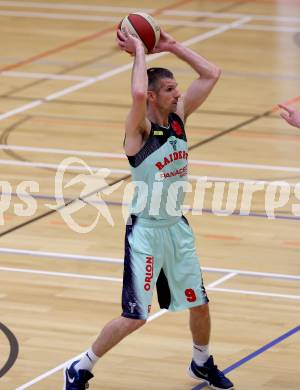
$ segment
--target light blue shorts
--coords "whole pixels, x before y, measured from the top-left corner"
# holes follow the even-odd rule
[[[147,319],[151,306],[154,286],[157,287],[158,300],[161,308],[165,308],[172,311],[177,311],[196,306],[203,305],[209,301],[203,284],[203,280],[198,257],[196,253],[194,234],[185,217],[170,221],[160,220],[154,221],[147,219],[131,216],[132,223],[126,227],[122,304],[123,311],[122,316],[135,319]]]

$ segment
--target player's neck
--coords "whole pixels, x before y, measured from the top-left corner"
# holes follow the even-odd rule
[[[149,106],[147,112],[147,116],[150,121],[164,127],[168,127],[169,123],[169,119],[168,121],[169,115],[170,113],[166,111],[162,111],[156,108]]]

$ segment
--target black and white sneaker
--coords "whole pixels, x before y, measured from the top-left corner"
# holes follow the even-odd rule
[[[88,388],[89,387],[88,380],[94,377],[93,376],[93,375],[90,371],[86,370],[78,370],[80,371],[75,370],[74,366],[77,364],[79,360],[73,362],[70,366],[65,368],[64,373],[64,385],[63,390],[84,390]]]
[[[212,389],[219,390],[230,390],[234,389],[233,383],[227,378],[225,376],[218,368],[214,363],[212,355],[210,356],[203,366],[198,366],[193,359],[188,369],[188,373],[192,378],[205,381]]]

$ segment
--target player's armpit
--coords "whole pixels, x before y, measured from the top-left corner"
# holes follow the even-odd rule
[[[133,127],[134,122],[131,121],[131,111],[128,115],[125,125],[125,131],[124,148],[126,155],[130,155],[130,156],[134,155],[140,151],[147,139],[150,133],[151,127],[149,120],[145,118],[137,127]]]

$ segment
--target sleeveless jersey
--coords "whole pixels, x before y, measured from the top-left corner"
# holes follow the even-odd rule
[[[170,220],[182,216],[181,208],[187,187],[188,150],[187,141],[183,122],[180,117],[175,113],[171,113],[168,118],[169,124],[167,128],[151,122],[151,130],[148,139],[140,151],[135,156],[127,156],[131,169],[133,183],[135,188],[130,210],[131,213],[139,217],[154,220]]]

